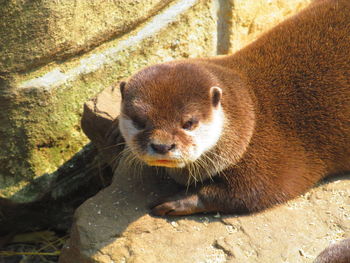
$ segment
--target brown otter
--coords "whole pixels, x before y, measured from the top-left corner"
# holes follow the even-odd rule
[[[232,55],[214,58],[184,60],[155,65],[142,70],[120,85],[122,97],[121,114],[119,118],[120,130],[133,156],[150,165],[164,166],[177,181],[184,184],[198,184],[191,190],[182,192],[155,206],[151,212],[156,215],[183,215],[201,212],[221,212],[228,213],[255,212],[289,200],[303,193],[326,175],[350,171],[350,0],[321,0],[314,3],[307,9],[280,24],[243,49]]]

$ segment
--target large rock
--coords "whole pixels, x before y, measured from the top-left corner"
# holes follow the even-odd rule
[[[130,75],[142,67],[159,62],[185,57],[211,56],[216,54],[216,16],[214,10],[214,1],[178,0],[164,7],[169,1],[133,1],[133,8],[130,1],[103,1],[99,4],[88,1],[70,1],[42,1],[26,2],[7,1],[1,4],[2,23],[0,34],[1,57],[7,58],[2,61],[0,79],[0,196],[23,202],[34,200],[47,188],[53,178],[52,173],[79,150],[89,140],[81,133],[80,120],[84,102],[103,89]],[[78,56],[63,60],[57,60],[50,49],[58,50],[58,54],[65,54],[59,47],[67,45]],[[107,42],[102,44],[104,40],[98,37],[99,33],[95,32],[98,28],[107,35],[113,31],[115,35]],[[101,44],[90,52],[79,53],[81,48],[91,47],[91,41]],[[51,62],[38,68],[32,67],[41,61],[46,61],[44,57],[50,57]],[[20,65],[27,63],[35,63],[28,69]],[[17,31],[12,28],[11,22],[20,25]],[[33,37],[30,42],[26,37]],[[146,19],[146,23],[138,23]],[[38,47],[36,51],[30,50]]]
[[[76,212],[69,243],[62,253],[60,259],[60,263],[81,262],[97,262],[101,263],[124,262],[245,262],[312,262],[321,251],[331,243],[350,236],[350,177],[348,176],[318,186],[301,197],[288,203],[257,214],[242,216],[204,215],[180,217],[157,218],[149,215],[148,205],[161,196],[171,195],[176,189],[176,184],[168,180],[162,181],[153,170],[145,170],[142,174],[142,178],[136,178],[132,168],[120,166],[116,171],[112,185],[105,189],[82,205]]]
[[[117,118],[120,111],[121,98],[118,83],[117,85],[112,86],[105,89],[95,97],[91,99],[84,104],[84,110],[81,123],[83,131],[98,149],[101,156],[106,164],[110,165],[114,169],[118,164],[118,155],[123,151],[125,143],[119,131]]]
[[[233,53],[256,39],[264,32],[276,25],[281,21],[294,14],[304,8],[312,2],[312,0],[290,0],[286,1],[276,0],[230,0],[226,1],[219,1],[222,6],[219,11],[219,18],[218,25],[221,29],[218,33],[221,41],[218,44],[218,51],[220,54]]]
[[[78,53],[85,52],[112,38],[118,37],[130,31],[149,18],[162,10],[162,9],[173,0],[158,1],[160,0],[134,1],[123,0],[115,1],[90,1],[78,0],[42,1],[1,1],[0,16],[0,71],[23,71],[54,60],[60,60]]]

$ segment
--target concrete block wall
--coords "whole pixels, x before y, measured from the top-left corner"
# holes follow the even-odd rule
[[[89,140],[81,133],[80,122],[83,103],[103,89],[127,77],[144,66],[180,58],[211,56],[230,53],[236,51],[257,38],[259,34],[306,6],[312,0],[144,0],[111,0],[87,1],[83,0],[31,1],[8,0],[0,4],[0,196],[25,202],[35,199],[49,184],[55,170],[75,154]]]

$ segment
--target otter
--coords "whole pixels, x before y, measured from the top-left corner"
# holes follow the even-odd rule
[[[164,167],[177,182],[192,187],[156,204],[152,209],[153,215],[186,215],[205,212],[240,213],[256,212],[290,200],[305,192],[325,176],[350,171],[350,0],[318,0],[298,14],[284,21],[241,50],[231,55],[209,58],[188,59],[157,64],[143,69],[120,84],[122,101],[119,119],[119,128],[125,140],[130,158],[139,160],[147,165]]]

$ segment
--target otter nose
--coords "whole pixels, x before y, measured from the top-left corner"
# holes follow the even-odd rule
[[[161,154],[165,154],[169,152],[170,151],[175,148],[175,144],[168,145],[166,144],[155,144],[151,143],[151,145],[150,145],[153,150],[157,153]]]

